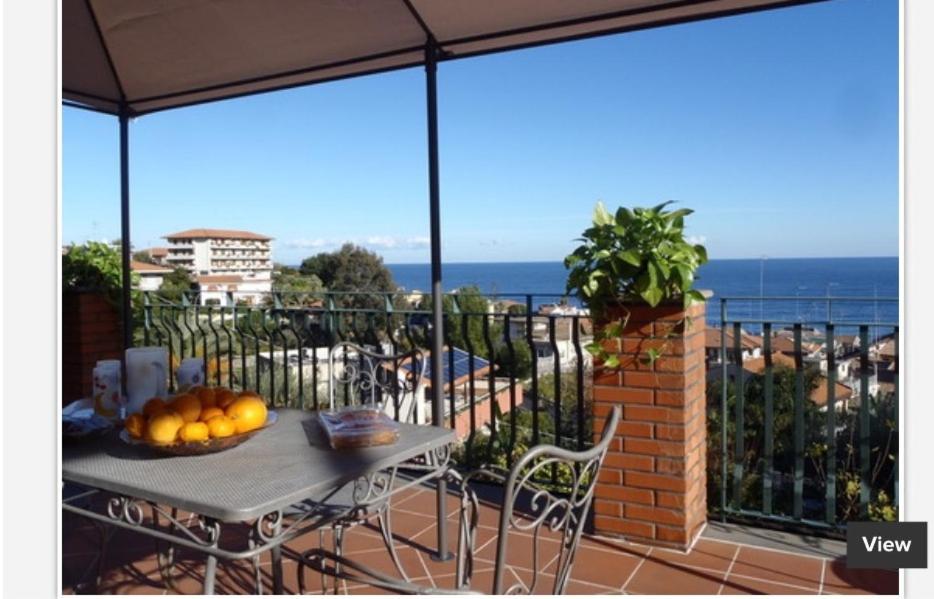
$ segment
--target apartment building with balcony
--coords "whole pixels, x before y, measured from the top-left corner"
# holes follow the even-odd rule
[[[237,298],[255,302],[271,291],[272,281],[271,237],[248,231],[200,228],[187,230],[164,236],[168,243],[166,261],[170,266],[186,268],[200,288],[202,304],[213,303],[226,305],[229,292],[237,292]]]

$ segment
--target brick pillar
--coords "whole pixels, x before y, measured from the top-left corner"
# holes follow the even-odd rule
[[[92,371],[98,360],[111,359],[122,359],[122,326],[117,309],[104,295],[87,292],[67,292],[63,295],[62,314],[62,394],[63,406],[77,399],[89,397],[92,389]]]
[[[615,404],[623,407],[623,415],[595,489],[594,523],[597,533],[624,537],[633,541],[688,549],[706,524],[705,305],[697,304],[688,309],[691,324],[678,324],[687,316],[679,303],[652,308],[646,305],[627,306],[630,316],[621,338],[607,341],[607,350],[620,355],[620,369],[613,371],[594,367],[593,408],[597,423],[606,416]],[[646,350],[658,348],[663,354],[651,365],[646,363]],[[600,434],[600,425],[595,424],[595,436]],[[621,309],[614,317],[626,314]]]

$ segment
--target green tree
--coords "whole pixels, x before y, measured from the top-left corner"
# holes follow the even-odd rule
[[[148,251],[138,251],[132,254],[132,260],[145,263],[152,264],[156,264],[155,260],[152,257]]]
[[[583,375],[583,409],[579,410],[577,371],[561,373],[559,388],[556,390],[554,374],[544,374],[538,378],[539,409],[553,416],[556,412],[560,412],[561,437],[557,444],[575,450],[579,433],[588,444],[593,438],[592,387],[593,379],[591,370],[584,370]],[[583,428],[579,427],[578,416],[582,416]],[[531,388],[525,389],[530,394]],[[552,438],[547,442],[554,442]]]
[[[183,293],[191,290],[192,286],[192,282],[188,270],[182,267],[176,267],[173,271],[164,277],[159,289],[159,295],[164,299],[171,302],[176,303],[181,300]]]
[[[276,274],[286,275],[297,275],[302,274],[300,270],[296,268],[279,263],[275,262],[273,264],[273,268],[274,278]]]
[[[63,288],[67,291],[97,291],[105,294],[118,306],[122,290],[122,264],[120,250],[102,242],[89,242],[71,247],[68,253],[62,257],[62,266]],[[131,282],[134,287],[139,284],[139,276],[135,273],[131,273]]]
[[[299,269],[300,273],[305,276],[315,275],[330,292],[372,292],[374,295],[366,295],[338,297],[338,305],[345,308],[382,309],[385,305],[385,294],[397,291],[397,287],[390,272],[379,255],[364,248],[348,243],[335,252],[317,254],[304,260]]]
[[[284,293],[283,302],[287,305],[306,305],[315,300],[319,299],[320,294],[326,290],[322,282],[316,275],[300,275],[296,269],[288,269],[293,272],[278,272],[273,275],[272,286],[273,291]]]
[[[508,376],[512,375],[521,380],[526,379],[531,375],[531,368],[532,354],[530,349],[525,342],[521,342],[513,341],[511,351],[508,344],[504,343],[496,348],[495,363],[499,366],[498,376]]]
[[[475,354],[488,359],[490,352],[483,335],[483,319],[493,320],[488,316],[489,302],[482,294],[477,286],[468,286],[458,289],[456,293],[444,295],[442,299],[443,310],[446,316],[446,325],[445,336],[449,344],[468,350],[472,349]],[[491,329],[490,336],[493,343],[500,337],[501,327],[495,325],[495,330]],[[491,321],[487,326],[493,326]]]
[[[88,242],[82,245],[71,246],[67,254],[62,257],[62,282],[64,291],[89,291],[104,294],[117,309],[122,319],[122,262],[120,250],[106,243],[98,242]],[[138,290],[139,278],[138,273],[131,272],[131,312],[134,325],[133,338],[142,338],[143,311],[142,298]]]
[[[776,474],[772,491],[773,513],[788,515],[793,513],[793,486],[790,481],[795,469],[794,426],[795,370],[778,365],[774,370],[773,387],[773,470]],[[894,496],[894,465],[897,461],[897,439],[893,399],[872,399],[869,444],[871,450],[870,519],[893,519],[897,513],[890,499]],[[747,375],[744,381],[744,450],[741,462],[743,469],[740,492],[741,508],[753,510],[762,510],[764,472],[765,414],[764,375]],[[828,449],[826,415],[809,397],[820,382],[820,373],[812,367],[804,374],[804,496],[822,499],[828,479],[825,470]],[[859,518],[859,438],[858,412],[837,413],[836,448],[837,520],[844,521]],[[716,379],[708,386],[707,435],[708,504],[713,508],[720,505],[723,457],[721,446],[723,415],[721,408],[722,382]],[[726,426],[727,440],[727,502],[733,503],[736,429],[736,386],[732,381],[727,384]],[[824,519],[823,510],[805,507],[805,517]]]

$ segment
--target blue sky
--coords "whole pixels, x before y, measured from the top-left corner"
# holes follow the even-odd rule
[[[712,258],[838,256],[892,256],[898,254],[898,2],[894,0],[836,0],[824,3],[444,63],[439,66],[439,94],[443,257],[446,262],[557,260],[572,250],[598,198],[611,207],[650,205],[669,199],[697,211],[688,221],[689,234],[705,243]],[[424,72],[408,70],[153,114],[131,122],[131,238],[136,248],[165,244],[162,235],[193,227],[246,229],[274,236],[274,260],[294,265],[304,257],[351,240],[376,250],[390,263],[428,262],[428,218]],[[62,128],[62,235],[65,243],[119,237],[119,181],[116,118],[65,107]]]

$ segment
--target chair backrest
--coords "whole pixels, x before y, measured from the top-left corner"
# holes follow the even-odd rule
[[[400,422],[416,422],[413,418],[422,391],[427,365],[423,352],[417,348],[403,354],[391,355],[369,350],[347,341],[335,344],[330,350],[328,362],[328,397],[331,410],[346,406],[357,406],[368,405],[382,410]]]
[[[539,445],[532,448],[519,459],[510,470],[506,481],[500,521],[492,594],[543,594],[537,587],[545,575],[554,577],[550,590],[545,590],[544,594],[563,594],[570,575],[571,568],[590,509],[597,477],[621,417],[621,409],[616,405],[605,422],[600,441],[588,450],[577,452],[549,445]],[[532,538],[532,567],[529,576],[518,575],[519,569],[512,569],[521,579],[510,584],[504,583],[507,551],[511,531]],[[540,541],[544,536],[558,541],[555,557],[549,561],[540,559]],[[562,491],[558,492],[548,484],[541,484],[536,480],[551,479],[552,472],[557,472],[562,482]]]

